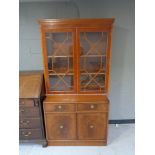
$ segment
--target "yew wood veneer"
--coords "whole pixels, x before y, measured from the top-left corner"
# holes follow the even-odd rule
[[[112,31],[114,20],[113,18],[108,18],[106,19],[45,19],[39,20],[41,36],[42,50],[44,68],[44,72],[46,93],[46,97],[43,103],[46,133],[46,138],[49,146],[50,145],[107,145],[107,139],[108,116],[109,108],[109,99],[108,99],[110,75],[111,48],[112,46]]]

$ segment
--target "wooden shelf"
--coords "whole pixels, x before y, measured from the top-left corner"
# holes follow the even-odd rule
[[[100,86],[100,87],[96,85],[88,85],[87,87],[81,86],[81,90],[83,91],[87,91],[91,90],[89,91],[94,90],[100,90],[101,88],[101,90],[105,88],[105,86]],[[104,85],[104,84],[105,83],[101,84]]]
[[[65,76],[70,75],[74,75],[74,73],[72,72],[67,73],[67,74],[63,72],[51,73],[50,71],[49,75],[67,75]],[[87,75],[91,74],[92,75],[97,75],[95,74],[100,75],[105,75],[105,73],[104,72],[98,73],[94,72],[88,73],[84,73],[82,72],[79,74],[83,75]]]
[[[67,75],[69,75],[73,76],[74,74],[73,70],[71,70],[68,72],[67,73],[66,75],[66,73],[66,70],[60,70],[62,71],[58,70],[53,70],[55,71],[51,70],[47,70],[49,71],[49,75],[64,75],[68,76]]]
[[[75,87],[72,86],[68,87],[68,90],[66,87],[64,91],[66,92],[67,90],[69,92],[73,90],[73,88]],[[59,92],[61,90],[56,89],[56,90],[51,87],[51,89],[50,90],[54,92]],[[61,91],[63,91],[62,89]]]
[[[80,71],[80,74],[82,74],[82,75],[89,75],[90,73],[91,75],[99,74],[100,75],[100,74],[103,74],[104,75],[105,74],[105,71],[104,70],[102,70],[99,72],[99,70],[96,70],[96,71],[89,71],[89,70],[87,72],[83,70]],[[99,72],[99,73],[98,72]]]
[[[101,72],[99,73],[95,72],[91,72],[85,73],[86,72],[82,72],[79,74],[86,75],[90,75],[88,74],[94,75],[98,74],[101,75],[105,75],[105,72]]]
[[[79,57],[106,57],[106,55],[82,55]]]
[[[69,76],[73,76],[75,74],[71,73],[66,73],[68,74],[64,73],[49,73],[49,75],[62,75]]]
[[[47,57],[50,58],[61,58],[74,57],[71,55],[58,55],[52,56],[53,55]]]

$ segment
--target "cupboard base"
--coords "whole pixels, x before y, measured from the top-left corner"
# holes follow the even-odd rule
[[[107,141],[105,140],[48,140],[50,141],[46,141],[48,142],[48,146],[105,146],[107,145]]]

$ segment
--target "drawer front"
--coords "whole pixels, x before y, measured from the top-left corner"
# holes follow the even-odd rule
[[[20,129],[19,132],[19,139],[22,140],[28,140],[39,139],[43,138],[41,129]]]
[[[77,110],[80,111],[102,111],[104,112],[108,111],[108,106],[106,104],[98,103],[84,103],[82,104],[83,103],[77,105]]]
[[[26,128],[24,129],[31,128],[35,128],[33,129],[37,128],[41,128],[41,125],[40,118],[20,118],[19,121],[19,128]]]
[[[97,139],[95,140],[99,139],[103,139],[102,140],[106,139],[107,131],[107,113],[97,114],[99,113],[95,113],[93,114],[77,114],[78,133],[78,138],[82,140]]]
[[[30,99],[19,99],[19,105],[22,107],[33,107],[34,105],[34,100]]]
[[[65,103],[61,104],[57,104],[49,103],[45,103],[44,108],[45,112],[74,112],[75,110],[75,105],[73,104],[63,104]]]
[[[48,140],[56,140],[67,139],[65,140],[70,139],[76,139],[76,119],[75,114],[46,114],[46,126],[47,136]]]
[[[20,106],[19,111],[19,116],[22,117],[39,117],[39,108],[37,107],[29,108],[31,107],[23,107],[21,108]]]

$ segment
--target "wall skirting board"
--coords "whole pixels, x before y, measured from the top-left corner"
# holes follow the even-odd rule
[[[135,123],[135,119],[124,119],[120,120],[109,120],[109,124],[124,124]]]

